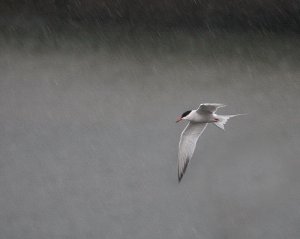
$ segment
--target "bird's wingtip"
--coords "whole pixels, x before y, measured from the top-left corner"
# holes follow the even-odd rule
[[[179,176],[181,175],[178,175],[178,184],[181,182],[182,176],[183,175]]]

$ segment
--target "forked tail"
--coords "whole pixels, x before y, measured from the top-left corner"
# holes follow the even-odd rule
[[[235,115],[218,115],[218,121],[213,123],[215,124],[215,125],[223,130],[225,130],[224,125],[225,127],[225,125],[229,119],[236,116],[246,115],[248,114],[237,114]]]

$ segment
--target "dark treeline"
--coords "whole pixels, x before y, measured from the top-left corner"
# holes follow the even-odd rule
[[[184,26],[214,28],[261,28],[273,30],[287,30],[299,31],[300,21],[300,0],[117,0],[113,1],[109,0],[2,0],[0,4],[0,12],[2,19],[12,18],[16,16],[30,17],[35,16],[67,22],[71,21],[82,22],[112,23],[121,24],[133,24],[149,26]]]

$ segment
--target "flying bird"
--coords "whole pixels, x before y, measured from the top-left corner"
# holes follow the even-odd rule
[[[178,160],[178,182],[180,182],[185,172],[191,158],[192,158],[198,139],[206,128],[208,123],[212,123],[218,127],[224,130],[224,126],[229,119],[236,116],[244,114],[228,115],[218,115],[215,113],[218,108],[224,107],[227,105],[215,103],[204,103],[199,106],[197,110],[190,110],[183,113],[176,121],[177,122],[184,120],[190,121],[181,134],[179,145]]]

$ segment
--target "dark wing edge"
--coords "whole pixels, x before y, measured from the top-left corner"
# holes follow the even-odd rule
[[[181,171],[179,165],[178,167],[178,183],[180,183],[183,176],[184,175],[190,160],[188,157],[184,163],[183,169]]]

